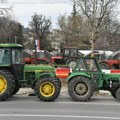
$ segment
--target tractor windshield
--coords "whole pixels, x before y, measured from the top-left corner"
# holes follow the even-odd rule
[[[78,62],[76,69],[76,70],[80,71],[78,70],[82,71],[86,71],[86,69],[83,59],[80,59]]]
[[[21,49],[13,49],[12,52],[12,63],[15,64],[20,64],[24,63],[23,56],[23,50]]]
[[[38,58],[45,58],[45,56],[44,52],[38,52],[37,55]]]
[[[37,52],[37,58],[42,58],[40,59],[45,58],[45,56],[44,52]],[[35,51],[33,54],[34,58],[35,56]]]
[[[64,51],[64,56],[75,57],[79,56],[78,55],[78,50],[74,48],[65,48]]]
[[[70,52],[70,50],[69,49],[65,49],[64,54],[64,56],[69,56]]]
[[[78,50],[73,48],[72,47],[70,54],[71,57],[77,57],[78,53]]]
[[[10,64],[10,50],[6,49],[2,48],[4,49],[0,49],[0,64]]]
[[[92,58],[88,59],[84,59],[86,60],[86,63],[89,69],[89,71],[99,71],[99,70],[95,61],[95,59],[90,59]]]

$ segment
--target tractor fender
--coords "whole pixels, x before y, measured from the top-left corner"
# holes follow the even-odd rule
[[[105,63],[108,64],[108,61],[104,60],[105,61],[100,61],[99,64],[101,63]]]
[[[42,73],[38,75],[37,76],[32,85],[32,89],[33,89],[36,82],[37,81],[41,79],[42,78],[51,76],[55,76],[55,74],[51,73]]]
[[[75,77],[78,76],[83,76],[88,78],[91,79],[91,75],[88,73],[84,73],[80,72],[82,73],[79,72],[77,73],[73,73],[66,79],[69,81]]]
[[[109,62],[107,61],[103,61],[99,62],[99,66],[101,64],[107,64],[109,67]]]

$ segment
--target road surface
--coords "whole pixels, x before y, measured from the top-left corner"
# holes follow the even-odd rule
[[[113,98],[109,96],[105,97],[106,96],[93,96],[90,102],[78,102],[72,101],[68,94],[66,92],[65,94],[58,96],[60,97],[53,102],[43,102],[41,101],[35,96],[20,95],[16,95],[4,102],[0,102],[0,120],[120,120],[120,103]]]

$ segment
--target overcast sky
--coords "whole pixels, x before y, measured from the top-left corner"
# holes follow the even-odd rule
[[[60,14],[65,14],[63,13],[70,14],[72,11],[72,0],[7,0],[7,6],[6,4],[2,4],[2,7],[7,7],[5,6],[9,7],[12,6],[13,11],[12,13],[17,21],[19,22],[26,27],[28,27],[28,23],[31,19],[31,17],[35,12],[39,14],[42,14],[49,18],[51,18],[53,25],[54,29],[56,27],[57,19]]]

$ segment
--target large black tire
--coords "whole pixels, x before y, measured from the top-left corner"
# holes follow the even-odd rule
[[[35,83],[35,85],[34,89],[36,94],[39,99],[46,102],[50,102],[55,100],[59,95],[60,94],[61,86],[60,80],[55,77],[44,77],[42,78]]]
[[[101,63],[99,64],[101,69],[109,69],[109,67],[107,63]]]
[[[120,69],[118,68],[114,66],[113,66],[109,69]]]
[[[94,92],[94,85],[92,81],[92,80],[89,79],[83,76],[76,76],[78,77],[74,77],[73,80],[72,78],[68,85],[68,90],[69,94],[73,100],[77,101],[81,101],[82,102],[90,100],[90,99],[92,96]]]
[[[120,103],[120,88],[118,88],[116,92],[116,98]]]
[[[112,96],[114,96],[112,97],[116,99],[116,95],[117,89],[113,90],[110,91]]]
[[[18,84],[19,83],[15,83],[15,87],[13,93],[12,92],[11,96],[16,94],[19,90],[20,88]],[[12,79],[14,79],[13,75],[7,70],[5,69],[1,70],[7,73],[5,74],[9,74],[9,77]]]
[[[4,101],[8,99],[7,98],[11,97],[15,87],[15,81],[13,76],[9,71],[5,70],[0,70],[0,101]]]
[[[66,61],[66,65],[70,66],[69,67],[69,68],[74,69],[75,65],[76,67],[77,59],[73,58],[70,58],[72,59],[69,59]]]

